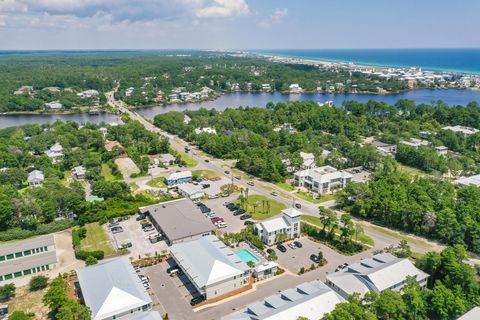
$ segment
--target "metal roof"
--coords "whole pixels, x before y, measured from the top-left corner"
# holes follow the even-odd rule
[[[132,320],[162,320],[162,318],[158,311],[149,311],[149,312],[145,314],[138,317],[133,318]]]
[[[179,172],[176,172],[169,175],[166,179],[170,181],[175,181],[181,179],[192,177],[192,172],[190,171],[183,171]]]
[[[126,256],[100,264],[89,266],[85,268],[77,270],[77,274],[85,304],[92,310],[92,320],[108,318],[118,314],[152,303],[151,298],[145,290],[137,274]]]
[[[56,253],[55,251],[49,251],[41,253],[34,254],[20,258],[9,260],[0,263],[0,275],[5,275],[34,268],[43,266],[48,265],[56,264],[57,260]]]
[[[249,268],[232,250],[214,235],[210,235],[194,240],[180,243],[172,245],[170,249],[172,255],[184,271],[195,283],[198,288],[202,288],[209,285],[244,274]]]
[[[44,176],[43,172],[38,170],[33,170],[35,171],[30,172],[27,179],[29,183],[30,182],[35,180],[39,180],[43,181],[44,180]]]
[[[225,320],[295,320],[302,316],[312,319],[319,319],[325,314],[332,311],[337,303],[344,302],[343,298],[336,293],[319,280],[303,283],[295,288],[291,288],[268,297],[263,300],[252,303],[248,305],[243,309],[221,318]]]
[[[211,221],[204,216],[196,205],[190,199],[179,199],[139,208],[141,213],[149,213],[152,218],[161,229],[168,239],[172,242],[197,235],[206,233],[210,233],[215,229]]]
[[[50,234],[19,241],[13,241],[6,244],[0,245],[0,255],[5,255],[13,253],[26,251],[26,250],[55,245],[54,238],[53,234]]]

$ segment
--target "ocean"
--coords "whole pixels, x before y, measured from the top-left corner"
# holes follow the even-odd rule
[[[339,62],[350,62],[361,65],[365,65],[389,67],[419,67],[425,70],[455,72],[471,74],[480,74],[480,48],[472,48],[468,49],[311,49],[253,50],[249,50],[249,52],[256,53],[298,58]]]

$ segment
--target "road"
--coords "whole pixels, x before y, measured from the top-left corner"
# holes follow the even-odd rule
[[[399,236],[401,235],[393,236],[392,231],[386,228],[375,226],[367,222],[353,219],[362,225],[364,232],[374,240],[374,249],[382,249],[391,245],[398,245],[401,238],[412,239],[407,241],[413,251],[422,254],[431,251],[440,251],[445,247],[434,242],[421,238],[409,235]],[[295,202],[300,204],[302,213],[305,214],[318,217],[318,204],[313,204],[300,198],[293,194],[287,192],[274,184],[256,179],[254,186],[248,185],[247,181],[235,179],[235,183],[244,188],[248,188],[251,192],[269,197],[290,206]],[[124,106],[122,101],[116,101],[113,96],[113,92],[107,94],[107,100],[113,106],[118,108],[122,113],[126,113],[133,119],[138,121],[148,130],[159,134],[168,138],[172,147],[178,151],[183,152],[188,143],[182,140],[178,137],[168,133],[158,128],[148,121],[142,116],[136,112],[129,109]],[[230,175],[225,174],[225,169],[232,167],[228,162],[220,159],[210,159],[206,163],[205,158],[191,151],[190,155],[193,159],[198,161],[202,168],[213,171],[222,176],[231,177]],[[334,200],[321,204],[322,206],[333,207],[335,204]],[[276,191],[279,195],[274,197],[269,193]],[[337,211],[338,215],[343,212]]]

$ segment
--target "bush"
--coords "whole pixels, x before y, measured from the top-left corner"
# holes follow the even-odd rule
[[[70,221],[66,220],[60,220],[45,224],[41,224],[37,226],[35,230],[30,230],[18,228],[8,229],[10,230],[0,232],[0,242],[7,241],[15,240],[24,239],[35,236],[53,233],[67,229],[71,227],[74,223]]]
[[[3,286],[0,287],[0,300],[10,299],[10,298],[15,296],[16,287],[13,283],[11,284],[7,284]]]
[[[48,284],[48,279],[46,276],[41,275],[32,277],[29,283],[29,287],[30,291],[37,291],[46,288]]]
[[[82,250],[77,247],[76,249],[75,247],[75,252],[76,258],[82,260],[86,261],[88,257],[92,257],[98,260],[102,260],[104,257],[104,251],[101,250],[89,251]]]
[[[98,263],[98,260],[93,256],[88,256],[85,261],[85,262],[87,266],[94,265]]]
[[[351,255],[362,251],[366,248],[362,245],[351,241],[345,242],[338,239],[329,237],[320,229],[314,226],[306,224],[302,224],[301,227],[302,233],[310,237],[314,240],[324,243],[336,249],[342,253]]]
[[[9,315],[8,319],[11,320],[28,320],[32,319],[33,315],[31,314],[26,314],[25,312],[21,311],[15,311]]]

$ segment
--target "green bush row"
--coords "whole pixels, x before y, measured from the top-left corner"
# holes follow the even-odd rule
[[[61,220],[57,221],[54,221],[50,223],[46,224],[40,224],[34,229],[25,229],[15,228],[0,232],[0,242],[5,241],[24,239],[35,236],[48,234],[53,233],[64,230],[70,228],[73,224],[73,222],[66,220]]]

